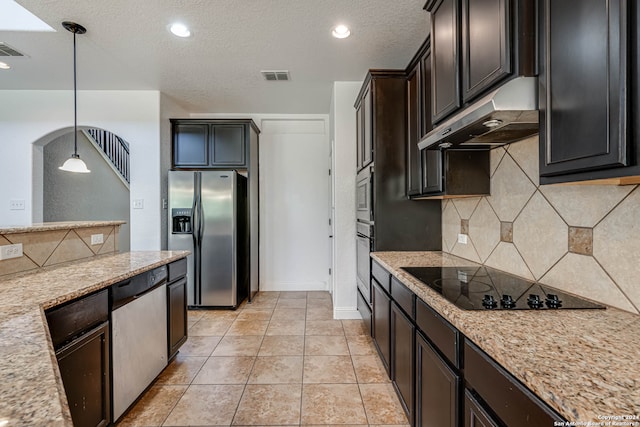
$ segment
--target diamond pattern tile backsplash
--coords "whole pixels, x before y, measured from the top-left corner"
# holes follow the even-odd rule
[[[538,177],[538,136],[506,146],[493,149],[491,155],[491,196],[474,198],[444,200],[442,206],[443,251],[508,272],[535,280],[630,312],[640,313],[640,189],[634,186],[558,185],[539,186]],[[457,234],[468,230],[468,245],[457,243]]]

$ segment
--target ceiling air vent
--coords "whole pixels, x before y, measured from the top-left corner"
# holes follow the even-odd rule
[[[25,56],[24,54],[20,52],[3,42],[0,42],[0,57],[20,57]]]
[[[270,81],[286,81],[290,80],[290,75],[288,70],[267,71],[263,70],[261,73],[265,79],[265,80]]]

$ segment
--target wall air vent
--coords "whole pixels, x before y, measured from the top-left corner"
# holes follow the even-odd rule
[[[272,70],[268,71],[264,70],[261,73],[265,79],[265,80],[270,81],[286,81],[290,80],[290,75],[288,70]]]
[[[3,42],[0,42],[0,57],[21,57],[25,56],[24,54],[20,52]]]

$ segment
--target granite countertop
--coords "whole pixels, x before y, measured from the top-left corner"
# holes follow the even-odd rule
[[[11,234],[33,232],[37,232],[57,230],[62,230],[79,228],[98,227],[120,225],[125,224],[127,221],[115,220],[109,221],[73,221],[55,222],[35,223],[28,225],[4,226],[0,226],[0,234]]]
[[[477,266],[478,264],[441,252],[376,252],[372,257],[482,349],[569,421],[584,422],[602,422],[605,416],[640,416],[640,365],[637,354],[640,344],[640,316],[610,307],[605,310],[516,311],[470,311],[460,309],[399,268],[410,266]]]
[[[44,310],[98,290],[146,271],[187,256],[189,251],[148,251],[108,255],[48,268],[35,273],[6,276],[0,279],[0,426],[33,426],[37,425],[58,426],[71,426],[72,424],[44,314]],[[119,223],[111,221],[110,225]]]

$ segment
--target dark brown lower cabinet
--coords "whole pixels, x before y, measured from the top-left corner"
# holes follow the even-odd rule
[[[415,327],[413,323],[403,312],[395,302],[391,303],[391,358],[392,364],[391,369],[393,385],[396,389],[410,424],[413,425],[414,407],[414,347]]]
[[[375,280],[372,280],[373,300],[373,336],[375,344],[381,357],[387,373],[390,373],[390,362],[391,358],[390,347],[390,341],[391,337],[390,330],[390,317],[391,299]]]
[[[424,427],[454,427],[458,426],[459,410],[459,401],[461,382],[460,376],[454,372],[438,354],[428,341],[420,333],[416,333],[416,397],[415,426]]]
[[[464,405],[465,421],[464,427],[499,427],[499,425],[482,407],[472,394],[467,389],[465,392]]]
[[[57,360],[74,426],[81,427],[107,426],[110,421],[110,398],[109,363],[109,322],[105,322],[56,351]]]
[[[185,277],[167,285],[167,315],[168,337],[168,360],[174,357],[182,345],[187,339],[187,306],[186,302],[187,296],[187,280]]]

